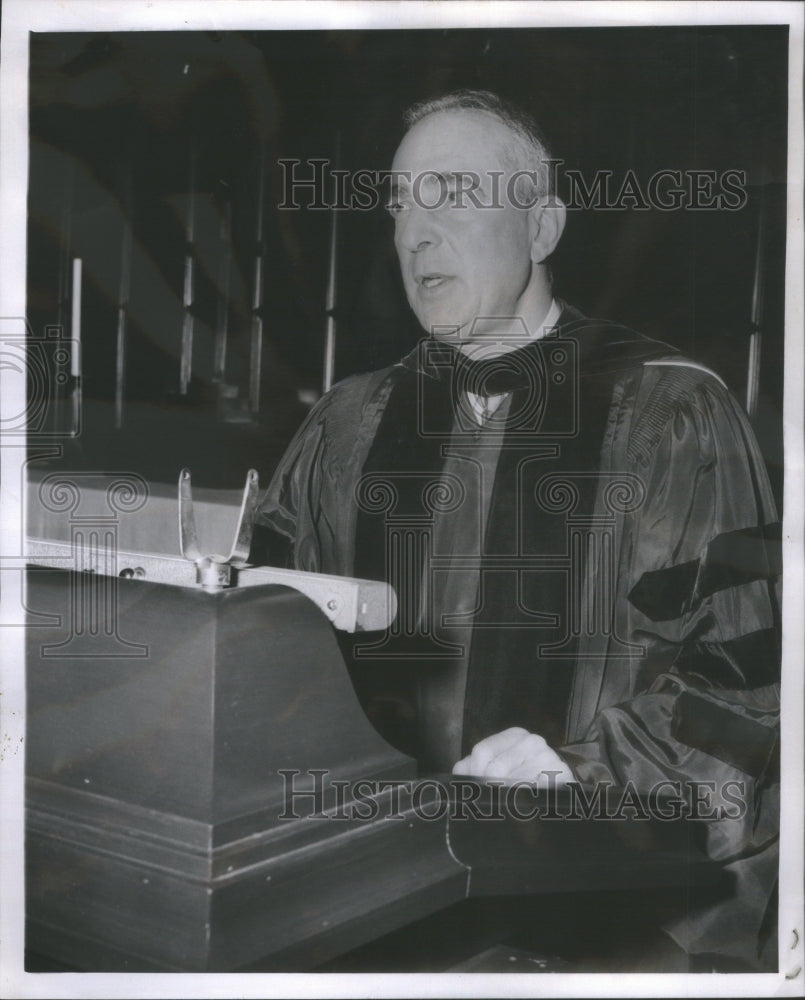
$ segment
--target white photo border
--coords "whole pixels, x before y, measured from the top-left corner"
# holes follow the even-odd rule
[[[24,631],[17,615],[23,604],[20,542],[24,498],[18,494],[25,449],[3,442],[0,489],[0,586],[3,594],[2,675],[0,711],[0,860],[3,866],[0,911],[0,996],[57,997],[474,996],[739,996],[802,995],[805,978],[805,922],[803,916],[803,817],[805,810],[803,763],[803,664],[805,648],[805,587],[803,582],[805,467],[803,444],[803,330],[805,326],[803,304],[803,8],[799,3],[607,2],[482,3],[266,2],[262,0],[114,0],[5,0],[2,13],[0,116],[0,316],[5,322],[26,315],[26,203],[28,156],[28,40],[30,32],[404,28],[789,24],[788,214],[786,252],[784,444],[785,448],[782,757],[782,821],[780,855],[780,971],[776,974],[728,975],[604,975],[498,976],[478,974],[336,976],[319,974],[191,974],[25,973],[23,966],[23,868],[24,680]],[[0,419],[9,419],[24,409],[24,382],[15,371],[2,370]]]

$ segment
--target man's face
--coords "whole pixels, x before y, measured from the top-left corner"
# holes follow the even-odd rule
[[[533,267],[530,253],[529,212],[510,203],[507,193],[507,180],[511,170],[504,165],[503,149],[511,137],[505,126],[488,113],[472,110],[434,112],[413,126],[403,139],[393,160],[393,175],[397,187],[388,207],[395,221],[395,242],[408,301],[425,330],[442,339],[470,339],[475,318],[522,316],[527,321],[527,302]],[[466,192],[470,185],[469,173],[481,181],[473,197]]]

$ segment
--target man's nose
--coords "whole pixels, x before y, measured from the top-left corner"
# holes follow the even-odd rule
[[[438,245],[441,240],[435,216],[435,212],[424,207],[413,205],[407,209],[397,221],[397,241],[400,246],[413,253]]]

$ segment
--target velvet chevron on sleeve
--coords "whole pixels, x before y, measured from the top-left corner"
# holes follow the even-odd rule
[[[607,664],[594,713],[582,735],[558,749],[581,783],[609,782],[646,791],[670,780],[693,795],[698,782],[712,798],[713,820],[705,822],[708,854],[724,863],[735,880],[732,894],[666,928],[687,951],[727,955],[763,967],[777,960],[773,942],[762,937],[776,882],[779,793],[775,768],[779,719],[779,614],[780,530],[764,466],[748,422],[735,401],[713,377],[671,365],[661,373],[649,372],[632,422],[628,450],[631,471],[640,476],[646,492],[641,507],[623,518],[614,631],[643,649],[629,664]],[[723,789],[739,796],[740,808],[724,805]]]

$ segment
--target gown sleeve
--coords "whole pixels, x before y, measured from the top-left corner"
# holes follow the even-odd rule
[[[326,438],[326,419],[331,400],[325,396],[313,408],[295,434],[275,471],[255,517],[250,562],[316,571],[320,567],[319,548],[314,527],[320,500],[318,495]]]
[[[704,822],[708,856],[724,863],[736,879],[733,896],[678,921],[669,931],[685,949],[760,961],[765,913],[770,906],[776,877],[779,786],[775,769],[779,715],[779,525],[763,462],[747,419],[729,393],[711,376],[679,394],[672,377],[658,383],[648,417],[634,423],[628,449],[633,469],[645,485],[645,502],[625,521],[615,617],[618,634],[641,646],[644,654],[623,667],[609,666],[597,712],[581,740],[556,748],[583,786],[604,782],[648,793],[662,784],[679,789],[687,803],[706,802],[694,810]]]
[[[251,555],[253,561],[286,566],[305,571],[351,576],[354,559],[355,502],[354,491],[359,472],[390,387],[389,368],[376,372],[352,376],[335,385],[314,407],[293,438],[273,476],[255,517],[255,541]]]

